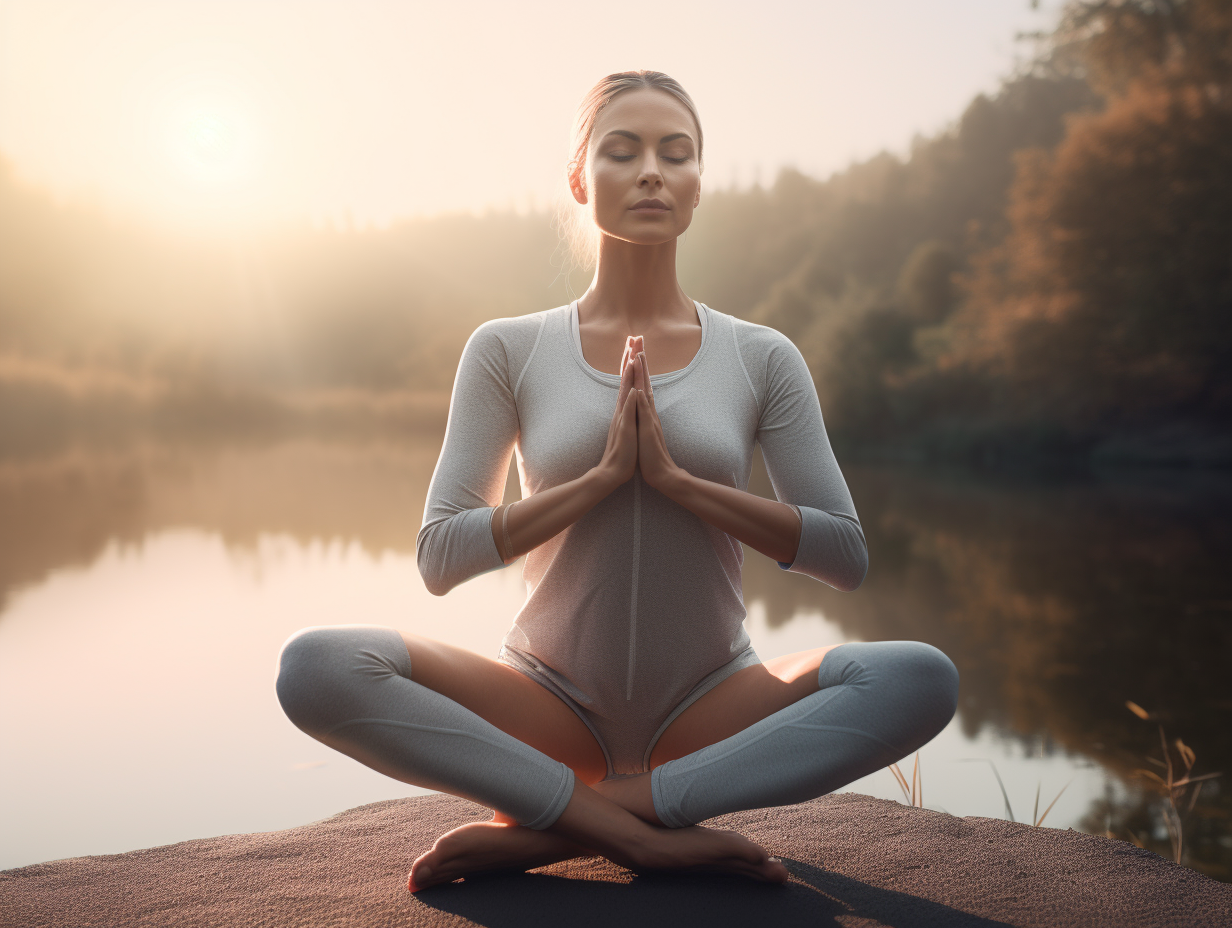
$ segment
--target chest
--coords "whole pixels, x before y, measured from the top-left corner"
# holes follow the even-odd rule
[[[648,333],[643,340],[647,366],[652,373],[677,371],[686,368],[700,349],[702,341],[702,331],[700,326],[682,326],[673,331]],[[579,333],[582,353],[588,363],[597,370],[616,375],[620,374],[620,363],[623,357],[625,338],[615,331],[608,332],[593,326],[580,326]]]
[[[532,493],[576,479],[601,462],[617,399],[617,389],[595,382],[575,367],[566,377],[531,378],[517,400],[520,428],[517,452],[524,490]],[[741,489],[746,488],[752,460],[758,411],[747,387],[734,378],[717,380],[696,370],[676,381],[655,386],[655,401],[667,448],[674,462],[694,476]]]

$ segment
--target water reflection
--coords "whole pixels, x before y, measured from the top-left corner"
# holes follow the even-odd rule
[[[518,568],[484,576],[439,599],[426,594],[413,564],[414,540],[438,443],[366,446],[290,443],[266,447],[157,447],[0,465],[0,738],[19,749],[0,777],[0,830],[17,837],[0,867],[73,854],[113,851],[210,834],[289,827],[359,803],[413,792],[322,748],[286,724],[272,696],[272,661],[283,638],[302,625],[357,621],[399,625],[492,654],[522,599]],[[1219,568],[1229,562],[1230,482],[1216,477],[1019,485],[979,483],[968,476],[847,468],[873,554],[869,578],[857,594],[839,594],[749,551],[744,570],[750,632],[763,657],[842,640],[912,638],[934,643],[953,657],[964,677],[959,720],[923,752],[927,805],[959,814],[1004,815],[1000,794],[986,766],[956,763],[965,756],[995,759],[1020,819],[1028,815],[1037,783],[1046,801],[1079,772],[1047,824],[1134,831],[1166,855],[1167,841],[1140,795],[1120,784],[1157,744],[1157,733],[1123,708],[1127,698],[1167,715],[1169,729],[1197,750],[1200,770],[1231,770],[1227,733],[1231,706],[1226,689],[1232,595]],[[1203,791],[1188,838],[1195,865],[1226,878],[1231,808],[1218,783]],[[884,773],[852,787],[894,798],[894,781]],[[759,468],[752,489],[771,494]],[[150,830],[158,818],[175,824],[169,831]]]
[[[773,622],[785,622],[806,603],[820,608],[849,635],[872,639],[920,638],[951,655],[963,677],[959,720],[968,736],[989,729],[1095,760],[1124,778],[1149,765],[1144,757],[1160,753],[1158,730],[1125,710],[1129,699],[1161,715],[1171,737],[1180,736],[1198,752],[1198,772],[1232,771],[1232,704],[1226,680],[1232,661],[1232,591],[1226,567],[1232,560],[1232,483],[1226,475],[1194,473],[1091,477],[1049,484],[980,483],[968,474],[925,475],[908,470],[852,470],[850,480],[872,552],[870,573],[859,593],[850,596],[792,581],[771,585],[764,561],[748,560],[747,597],[766,595]],[[1226,880],[1232,875],[1229,787],[1218,781],[1204,787],[1187,841],[1192,844],[1194,865]],[[1169,845],[1157,816],[1137,797],[1126,801],[1104,799],[1081,824],[1126,839],[1128,828],[1165,856]]]

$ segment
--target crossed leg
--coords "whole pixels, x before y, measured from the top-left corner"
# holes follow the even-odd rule
[[[652,805],[649,775],[603,781],[607,766],[601,749],[586,725],[555,695],[507,665],[461,649],[403,632],[416,681],[459,703],[513,737],[570,766],[580,782],[562,820],[584,833],[623,818],[608,806],[616,806],[664,832]],[[817,669],[827,647],[740,670],[692,704],[665,730],[652,755],[652,767],[725,738],[818,689]],[[594,854],[593,844],[572,840],[557,827],[539,830],[519,826],[512,817],[496,811],[491,822],[467,824],[442,836],[413,866],[407,884],[414,890],[487,869],[531,869],[561,860]],[[658,837],[671,839],[670,863],[701,869],[727,870],[778,883],[787,877],[785,869],[756,844],[734,833],[696,827]]]
[[[415,863],[407,885],[413,890],[486,869],[531,868],[568,857],[597,853],[632,869],[708,869],[782,882],[787,871],[763,849],[735,833],[697,827],[695,823],[727,811],[800,802],[831,791],[906,754],[935,735],[953,714],[958,680],[952,664],[936,649],[914,642],[845,645],[827,661],[831,648],[803,652],[734,674],[680,715],[654,748],[651,775],[601,782],[607,765],[587,726],[551,693],[507,666],[459,649],[381,626],[338,626],[303,630],[283,645],[277,691],[288,716],[307,733],[382,772],[407,782],[456,793],[510,813],[450,832]]]

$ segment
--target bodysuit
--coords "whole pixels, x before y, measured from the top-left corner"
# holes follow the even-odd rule
[[[553,691],[583,719],[604,751],[610,777],[643,773],[657,739],[681,711],[728,676],[759,661],[743,628],[742,544],[650,486],[636,473],[562,532],[527,553],[523,568],[526,598],[505,638],[498,658]],[[463,351],[453,389],[443,447],[431,480],[415,553],[427,590],[439,596],[473,576],[506,566],[493,538],[491,517],[502,500],[510,453],[516,454],[522,498],[579,478],[602,461],[621,377],[594,369],[582,355],[576,302],[549,310],[485,322],[473,332]],[[777,499],[798,509],[802,535],[794,560],[779,566],[848,591],[860,585],[868,566],[865,540],[848,490],[828,442],[815,386],[799,349],[782,333],[694,303],[702,330],[701,347],[685,369],[650,375],[667,449],[675,463],[694,476],[745,491],[758,443]]]

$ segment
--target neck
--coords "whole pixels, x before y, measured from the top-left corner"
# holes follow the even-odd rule
[[[681,288],[676,275],[676,239],[657,245],[638,245],[603,234],[600,241],[595,276],[588,290],[579,301],[589,320],[610,322],[631,333],[641,333],[665,322],[696,320],[694,305]]]

